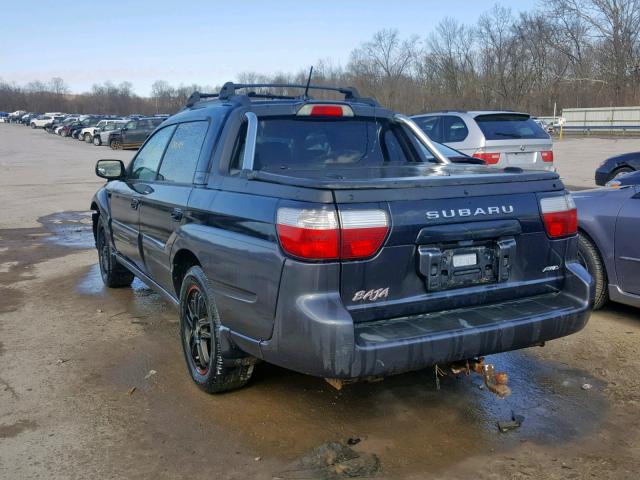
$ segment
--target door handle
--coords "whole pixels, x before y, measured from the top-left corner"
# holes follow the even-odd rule
[[[182,220],[183,216],[183,211],[179,208],[174,208],[171,213],[171,217],[174,221],[178,222]]]
[[[141,201],[137,198],[132,198],[131,201],[130,205],[132,209],[137,210],[139,206],[140,202]]]

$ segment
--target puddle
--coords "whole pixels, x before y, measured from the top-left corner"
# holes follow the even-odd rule
[[[61,212],[41,217],[37,220],[52,234],[46,240],[61,246],[80,249],[87,249],[94,248],[95,244],[93,237],[91,211],[77,212]]]
[[[62,212],[45,216],[38,219],[42,226],[37,228],[5,229],[0,231],[3,246],[0,250],[0,283],[10,285],[17,280],[23,280],[32,278],[31,273],[32,266],[43,261],[67,255],[73,250],[94,248],[94,242],[92,230],[91,212]]]
[[[133,293],[131,301],[141,303],[163,303],[160,295],[150,288],[136,276],[130,288],[116,289],[109,289],[104,284],[101,275],[99,266],[97,263],[90,267],[86,274],[83,275],[77,283],[75,288],[76,292],[87,295],[101,296],[105,296],[118,291],[128,292],[127,297]],[[98,261],[96,253],[96,263]]]

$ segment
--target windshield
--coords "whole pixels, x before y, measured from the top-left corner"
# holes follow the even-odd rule
[[[530,139],[548,139],[549,136],[538,123],[526,114],[522,114],[500,113],[501,114],[488,114],[475,117],[477,123],[487,140]]]
[[[325,119],[296,117],[270,117],[259,120],[257,133],[254,166],[255,170],[279,171],[289,169],[323,169],[329,167],[364,167],[399,166],[424,162],[424,158],[417,155],[414,148],[405,131],[398,125],[387,119],[358,118]],[[240,162],[242,146],[235,151],[233,166],[237,169]]]

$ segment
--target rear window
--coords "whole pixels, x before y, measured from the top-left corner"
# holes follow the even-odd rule
[[[475,117],[477,123],[487,140],[524,139],[549,139],[548,134],[532,119],[528,115],[512,114],[488,114]]]
[[[278,171],[286,169],[319,169],[332,166],[339,167],[377,167],[389,165],[402,165],[418,161],[406,135],[400,127],[385,119],[364,118],[334,119],[273,117],[259,119],[254,164],[254,170],[265,170]],[[239,155],[234,161],[236,168],[240,160]]]

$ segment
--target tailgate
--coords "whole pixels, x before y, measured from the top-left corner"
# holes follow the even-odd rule
[[[486,140],[484,149],[488,152],[500,153],[500,160],[497,166],[512,166],[526,168],[538,168],[542,169],[550,165],[552,162],[545,162],[542,157],[542,152],[547,152],[551,151],[553,146],[551,140]]]
[[[350,191],[336,192],[336,202],[340,211],[352,209],[375,208],[386,210],[390,221],[390,231],[383,247],[374,258],[361,261],[342,261],[341,277],[341,298],[356,322],[369,321],[492,303],[557,291],[561,288],[568,239],[549,240],[540,215],[539,198],[549,194],[537,192],[528,182],[516,182],[511,184],[474,186],[463,188],[429,188],[397,195],[391,190],[374,192]],[[563,190],[562,183],[547,184],[551,192]]]

